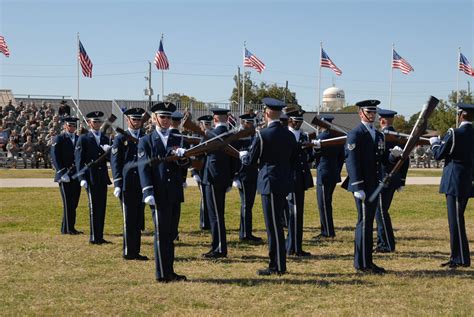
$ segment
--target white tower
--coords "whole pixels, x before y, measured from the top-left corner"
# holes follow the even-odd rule
[[[323,95],[321,111],[325,112],[338,111],[342,109],[344,107],[345,103],[345,95],[344,90],[341,89],[334,86],[324,90]]]

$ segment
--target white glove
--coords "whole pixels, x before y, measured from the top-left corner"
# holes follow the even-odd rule
[[[395,148],[390,149],[390,151],[391,155],[395,158],[399,158],[402,154],[403,153],[403,149],[401,147],[397,146],[393,147]]]
[[[121,193],[121,188],[119,187],[115,187],[114,192],[115,193],[113,193],[116,198],[119,198]]]
[[[404,186],[400,186],[400,187],[396,189],[398,193],[399,192],[402,192],[404,190]]]
[[[321,147],[321,141],[316,139],[314,140],[311,141],[311,142],[314,146],[315,149],[320,149]]]
[[[185,182],[183,182],[182,186],[184,187],[182,188],[187,188],[187,185],[188,187],[186,180]]]
[[[364,190],[360,190],[358,191],[357,191],[353,193],[354,197],[360,200],[364,201],[366,197],[365,191]]]
[[[250,154],[249,153],[248,151],[240,151],[239,153],[239,157],[242,161],[242,158],[246,157]]]
[[[237,187],[239,189],[243,188],[242,187],[241,181],[237,179],[235,180],[234,180],[232,185],[235,187]]]
[[[105,145],[101,145],[101,147],[106,153],[111,147],[111,146],[107,144],[103,144]]]
[[[193,177],[193,178],[197,183],[201,183],[201,179],[199,175],[195,174]]]
[[[144,203],[150,205],[155,205],[155,201],[154,196],[150,195],[146,197],[145,196]]]
[[[228,188],[227,186],[226,193],[230,192],[230,191],[232,188],[232,186],[229,186]]]
[[[292,197],[292,193],[290,193],[286,196],[286,200],[289,201],[290,201]]]
[[[86,190],[88,188],[88,184],[86,180],[81,180],[80,185],[80,186],[85,188]]]
[[[174,150],[176,156],[181,157],[183,157],[186,151],[186,149],[182,148],[178,148]]]
[[[432,137],[429,139],[430,145],[437,144],[441,142],[440,138],[438,137],[440,136],[435,136],[437,137]]]
[[[65,182],[66,183],[70,182],[70,177],[66,174],[64,174],[60,179],[61,182]]]

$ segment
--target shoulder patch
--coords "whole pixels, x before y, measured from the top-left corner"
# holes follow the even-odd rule
[[[58,143],[54,142],[56,143],[52,143],[52,147],[53,147]]]
[[[143,151],[139,152],[138,153],[138,158],[140,158],[144,156],[145,154],[145,152]]]
[[[347,145],[347,149],[350,151],[354,150],[356,148],[356,144],[354,143],[352,144],[348,143]]]
[[[111,151],[112,153],[112,155],[116,155],[118,152],[118,148],[114,147],[113,147]]]
[[[75,149],[76,151],[81,149],[81,146],[79,145],[77,145]]]

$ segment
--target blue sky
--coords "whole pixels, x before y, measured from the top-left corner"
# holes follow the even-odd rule
[[[458,46],[474,66],[473,1],[466,0],[358,1],[227,1],[107,1],[103,0],[83,1],[0,0],[0,34],[5,36],[11,52],[10,59],[0,55],[0,88],[11,88],[15,94],[76,95],[76,33],[80,33],[81,40],[94,64],[93,79],[81,78],[81,99],[146,99],[143,90],[147,84],[144,77],[158,47],[161,33],[165,35],[164,48],[170,62],[170,70],[165,73],[165,93],[179,92],[210,102],[227,102],[234,84],[232,77],[242,63],[242,45],[247,40],[247,47],[267,65],[262,75],[251,69],[252,80],[283,85],[288,79],[290,89],[296,92],[299,103],[307,110],[315,110],[318,96],[319,48],[321,40],[327,53],[343,72],[342,76],[336,76],[330,69],[322,68],[322,90],[334,84],[345,90],[347,102],[352,103],[365,99],[381,99],[382,106],[388,107],[390,80],[391,44],[414,67],[415,72],[405,75],[394,69],[392,108],[407,116],[417,112],[430,94],[443,99],[456,87]],[[153,69],[153,87],[156,93],[161,93],[161,72]],[[474,79],[459,72],[460,89],[467,89],[467,81]]]

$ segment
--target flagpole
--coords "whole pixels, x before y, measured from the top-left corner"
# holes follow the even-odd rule
[[[320,43],[320,51],[319,68],[319,72],[318,89],[318,97],[317,108],[317,112],[318,116],[320,114],[321,102],[321,69],[322,51],[322,40]]]
[[[459,92],[459,64],[461,51],[461,47],[458,47],[457,63],[456,67],[457,71],[457,82],[456,99],[456,103],[459,103],[460,99]]]
[[[392,101],[392,93],[393,75],[393,68],[392,64],[393,62],[393,58],[394,44],[392,43],[391,57],[390,68],[391,71],[389,72],[391,73],[390,78],[390,83],[389,100],[389,108],[391,111]]]
[[[79,110],[80,100],[79,102],[80,84],[79,86],[80,80],[80,65],[79,58],[80,50],[79,45],[80,41],[79,36],[79,32],[77,32],[77,53],[76,57],[77,61],[77,106]]]
[[[161,72],[162,70],[162,80],[161,84],[162,84],[161,90],[162,94],[161,96],[161,100],[164,101],[164,71],[162,68]],[[163,44],[163,39],[164,35],[162,32],[161,39],[161,44]]]
[[[459,84],[459,64],[461,51],[461,47],[458,47],[457,63],[456,67],[457,71],[457,82],[456,99],[456,103],[459,103],[460,99]],[[456,127],[458,127],[459,121],[458,115],[456,110]],[[456,105],[456,109],[457,111],[457,107]]]
[[[244,114],[243,113],[245,109],[245,61],[245,55],[246,45],[246,41],[244,41],[243,50],[243,57],[242,59],[243,67],[242,92],[242,101],[241,105],[240,114]]]

